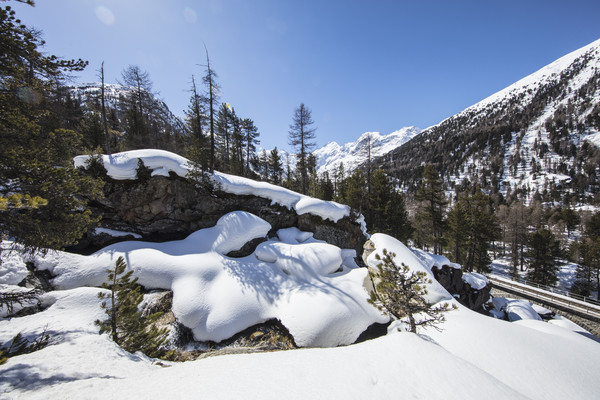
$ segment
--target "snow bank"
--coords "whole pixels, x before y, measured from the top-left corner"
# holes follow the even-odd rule
[[[247,178],[221,173],[215,171],[212,177],[213,181],[225,192],[240,195],[253,195],[271,200],[273,204],[278,204],[295,210],[298,215],[311,214],[336,222],[342,218],[350,215],[350,207],[334,202],[315,199],[269,183],[255,181]],[[137,178],[137,172],[138,160],[142,160],[146,166],[152,171],[151,175],[169,176],[170,171],[182,177],[186,177],[190,169],[190,162],[185,158],[173,153],[164,150],[144,149],[117,153],[110,155],[102,155],[102,161],[107,173],[111,178],[119,180],[132,180]],[[90,155],[82,155],[74,158],[74,164],[76,168],[86,168]]]
[[[530,320],[542,320],[530,302],[526,300],[516,299],[511,299],[506,302],[505,309],[509,321]]]
[[[437,255],[426,252],[423,250],[415,248],[412,248],[413,253],[416,255],[427,268],[430,272],[434,268],[441,269],[445,265],[455,269],[461,269],[461,265],[456,263],[451,262],[448,258],[442,255]]]
[[[224,356],[182,363],[163,362],[163,367],[141,354],[127,353],[111,342],[108,335],[99,335],[95,320],[105,317],[95,287],[82,287],[48,293],[41,298],[46,310],[32,315],[0,320],[0,342],[6,342],[20,332],[30,340],[46,330],[52,334],[52,343],[42,350],[9,359],[0,369],[0,397],[15,399],[141,398],[282,399],[331,398],[354,399],[375,398],[480,399],[483,392],[488,399],[595,399],[600,391],[600,344],[561,325],[568,325],[558,319],[556,325],[530,319],[511,323],[487,317],[462,307],[447,313],[441,332],[431,328],[420,329],[420,335],[398,332],[356,345],[323,349],[305,349],[280,352]],[[50,265],[63,257],[78,274],[88,277],[85,263],[95,263],[95,258],[124,255],[138,261],[136,273],[147,278],[147,269],[161,272],[166,283],[174,279],[199,300],[180,304],[207,306],[230,301],[229,296],[236,296],[237,306],[244,309],[244,294],[254,298],[267,309],[289,312],[286,324],[296,323],[313,332],[328,310],[333,314],[364,301],[349,295],[359,287],[348,276],[355,272],[346,258],[351,253],[315,241],[310,234],[293,229],[279,231],[279,239],[263,243],[257,253],[242,259],[227,258],[214,249],[223,249],[201,240],[215,237],[245,218],[260,229],[260,219],[236,213],[217,227],[195,233],[196,240],[153,244],[162,248],[146,255],[147,248],[126,249],[142,242],[128,242],[121,248],[112,247],[88,257],[67,258],[64,253],[55,254],[54,259],[37,259]],[[427,271],[427,267],[406,247],[389,236],[376,234],[372,238],[378,253],[384,248],[397,253],[396,262],[404,262],[413,270]],[[442,298],[450,295],[430,284],[430,293]],[[60,278],[68,270],[60,265],[52,265]],[[187,279],[205,286],[194,291]],[[333,326],[334,332],[343,328],[343,320]],[[236,293],[234,281],[238,282],[244,293]],[[510,300],[494,298],[499,307]],[[164,259],[153,259],[162,252],[169,252]],[[301,312],[295,317],[291,317],[295,308]],[[341,271],[332,269],[341,262]],[[212,286],[217,280],[226,284]],[[335,336],[326,329],[325,336]],[[174,296],[182,295],[176,288]],[[196,247],[199,253],[189,253]],[[339,319],[351,319],[342,314]],[[373,264],[372,254],[367,263]]]
[[[10,338],[20,330],[28,336],[40,332],[47,323],[57,342],[39,351],[13,358],[0,367],[0,397],[36,399],[59,398],[70,399],[139,398],[282,399],[330,398],[353,399],[375,398],[380,399],[414,398],[435,399],[480,399],[483,392],[488,399],[594,399],[600,389],[599,344],[573,332],[538,321],[526,321],[522,324],[495,320],[464,308],[448,313],[441,333],[432,328],[419,335],[398,332],[353,346],[225,356],[182,363],[163,362],[164,368],[138,353],[128,354],[110,341],[108,335],[98,335],[93,320],[102,316],[95,288],[81,288],[53,293],[48,310],[31,316],[0,321],[0,340]]]
[[[376,269],[379,262],[375,257],[378,255],[383,258],[383,250],[385,249],[389,252],[395,253],[394,262],[399,266],[403,263],[407,265],[413,272],[421,271],[426,273],[432,283],[426,285],[428,293],[425,298],[429,304],[434,304],[444,300],[453,300],[453,298],[434,278],[429,264],[425,264],[419,256],[401,242],[391,236],[379,233],[371,235],[371,240],[376,250],[368,256],[367,263],[370,268]]]
[[[488,278],[481,274],[472,272],[470,273],[463,273],[462,278],[463,282],[468,283],[471,288],[476,290],[480,290],[486,287],[489,283]]]
[[[1,259],[0,270],[0,284],[9,285],[17,285],[29,274],[26,266],[26,260],[22,253],[22,247],[16,245],[10,241],[1,241],[0,244]]]
[[[251,256],[231,259],[227,254],[255,238],[265,237],[271,228],[267,222],[247,212],[233,212],[222,217],[215,227],[196,231],[183,240],[160,243],[128,241],[109,246],[89,256],[61,253],[50,254],[36,259],[36,267],[50,271],[56,276],[52,283],[60,288],[68,289],[83,286],[100,286],[106,279],[106,270],[113,266],[118,256],[123,256],[141,284],[147,288],[173,290],[173,311],[178,321],[191,329],[197,340],[219,342],[251,326],[273,318],[279,319],[288,329],[300,346],[334,346],[353,343],[371,323],[388,321],[367,301],[368,295],[362,283],[367,276],[367,269],[357,267],[353,260],[355,253],[312,239],[312,234],[293,229],[287,229],[279,232],[284,241],[272,240],[262,243]]]
[[[446,313],[446,322],[441,326],[443,331],[439,332],[431,328],[423,330],[429,337],[455,356],[476,366],[510,387],[531,399],[596,399],[600,388],[600,366],[597,361],[600,357],[600,344],[583,336],[566,329],[536,320],[524,320],[513,323],[483,316],[460,305],[458,310]]]
[[[58,398],[70,399],[85,398],[89,399],[118,398],[132,399],[143,398],[259,399],[263,400],[325,398],[334,399],[388,399],[405,398],[478,400],[484,392],[489,399],[525,399],[522,395],[482,370],[460,359],[429,340],[412,334],[397,334],[352,346],[327,349],[308,349],[247,355],[224,356],[160,367],[137,355],[123,355],[103,336],[78,337],[69,343],[50,347],[29,355],[10,360],[0,368],[3,377],[0,389],[17,398],[39,399]],[[472,389],[475,382],[478,390]]]

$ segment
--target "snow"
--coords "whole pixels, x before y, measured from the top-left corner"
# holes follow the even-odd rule
[[[114,237],[120,237],[131,236],[135,238],[141,239],[142,237],[141,235],[136,233],[123,231],[116,230],[105,228],[98,227],[94,229],[94,233],[97,234],[107,234]]]
[[[380,262],[376,258],[378,254],[381,259],[384,249],[391,253],[395,253],[394,262],[398,267],[403,263],[409,267],[412,272],[425,272],[429,277],[433,281],[429,284],[424,285],[428,293],[424,296],[428,303],[435,304],[444,300],[452,300],[453,298],[433,277],[430,266],[426,264],[412,251],[401,242],[391,236],[379,233],[372,235],[370,240],[376,249],[368,256],[366,261],[368,266],[376,270],[377,266]]]
[[[536,311],[532,306],[530,302],[526,300],[516,299],[511,299],[506,302],[505,309],[509,321],[528,320],[541,320],[541,318]]]
[[[585,137],[585,140],[598,147],[600,147],[600,132],[594,132]]]
[[[412,248],[413,253],[426,265],[427,269],[431,271],[433,268],[440,269],[444,266],[448,266],[455,269],[462,269],[461,265],[456,263],[451,262],[448,258],[442,255],[437,255],[426,252],[424,250],[416,248]]]
[[[345,171],[348,175],[357,167],[361,164],[367,161],[367,148],[370,136],[371,156],[373,158],[380,157],[402,145],[421,133],[421,129],[413,126],[406,127],[383,136],[380,132],[365,132],[354,142],[345,143],[343,146],[335,142],[330,142],[325,146],[314,151],[313,153],[317,158],[317,172],[320,174],[327,172],[331,175],[335,173],[341,163],[343,163]]]
[[[596,40],[588,45],[574,51],[562,57],[539,70],[529,75],[506,88],[492,95],[471,107],[482,109],[487,105],[493,103],[498,102],[516,93],[526,93],[528,88],[536,87],[552,79],[557,77],[578,58],[590,51],[596,48],[600,47],[600,40]]]
[[[489,284],[489,280],[484,275],[477,273],[471,272],[469,273],[463,273],[462,278],[463,281],[468,284],[471,288],[476,290],[480,290],[484,288]]]
[[[458,305],[458,309],[448,312],[440,331],[430,328],[414,334],[391,329],[388,335],[356,345],[330,348],[313,348],[279,352],[223,356],[181,363],[158,362],[139,353],[127,353],[111,342],[108,335],[100,335],[94,321],[104,317],[97,294],[101,289],[93,287],[75,287],[48,293],[41,298],[47,309],[33,315],[0,319],[0,342],[8,342],[18,331],[31,340],[45,330],[53,336],[51,344],[42,350],[12,358],[0,367],[0,397],[13,399],[80,398],[155,398],[268,399],[345,398],[352,399],[375,398],[480,399],[482,394],[491,399],[593,399],[600,389],[599,375],[600,344],[577,332],[560,318],[553,324],[529,319],[511,323],[484,316]],[[81,275],[91,278],[84,272],[100,258],[127,254],[139,277],[149,279],[146,267],[165,277],[190,290],[188,295],[215,300],[228,303],[230,296],[241,296],[232,290],[233,282],[244,282],[244,291],[264,305],[267,298],[276,299],[280,289],[285,297],[302,299],[277,303],[279,308],[298,315],[298,324],[307,330],[319,330],[314,325],[324,318],[336,319],[338,300],[355,290],[353,279],[342,279],[356,270],[345,265],[345,258],[354,255],[352,251],[339,249],[315,240],[311,234],[292,228],[278,232],[278,240],[265,241],[253,255],[239,259],[226,258],[219,253],[233,247],[222,240],[211,240],[229,237],[227,231],[246,236],[244,240],[264,233],[267,228],[258,217],[238,212],[230,215],[215,228],[199,231],[182,241],[165,243],[123,242],[90,256],[79,259],[60,253],[35,261],[44,262],[62,277],[68,269],[51,263],[62,258],[75,271],[70,278]],[[371,239],[376,251],[366,259],[371,268],[376,265],[375,254],[381,254],[384,248],[396,254],[395,262],[407,264],[411,269],[429,273],[429,269],[408,247],[386,235],[374,234]],[[430,301],[455,302],[442,287],[434,283],[428,286]],[[201,282],[205,272],[204,288],[192,292],[192,281]],[[338,330],[349,317],[343,313],[334,326]],[[342,301],[348,307],[358,300],[351,296]],[[226,284],[211,288],[212,282],[222,280]],[[277,286],[271,285],[270,277],[278,277]],[[209,266],[207,257],[212,257],[218,263]],[[493,299],[497,302],[511,303],[509,299]],[[336,312],[326,316],[322,314],[333,308]],[[342,271],[333,270],[341,261]],[[288,286],[289,281],[295,281],[299,286]],[[229,319],[244,318],[244,313]],[[228,267],[226,274],[218,269]]]
[[[17,285],[28,275],[28,271],[26,267],[26,261],[21,252],[22,248],[19,246],[15,246],[13,242],[9,241],[2,241],[0,244],[0,250],[2,257],[0,267],[3,274],[0,274],[0,284],[11,285]]]
[[[430,328],[425,331],[428,336],[452,354],[480,368],[522,394],[532,399],[596,399],[600,384],[598,380],[600,368],[597,364],[600,354],[600,344],[583,336],[542,321],[529,320],[512,323],[480,315],[463,307],[447,314],[442,333]]]
[[[192,330],[197,340],[219,342],[253,325],[277,318],[287,327],[299,346],[317,346],[326,347],[352,343],[371,323],[388,321],[367,301],[368,295],[363,285],[368,272],[354,263],[355,252],[313,240],[311,234],[287,228],[281,234],[285,241],[271,240],[260,244],[252,255],[242,258],[230,258],[225,255],[242,247],[248,241],[266,236],[271,228],[270,224],[253,214],[239,211],[227,214],[219,220],[215,227],[196,231],[183,240],[160,243],[125,241],[107,247],[89,256],[85,256],[60,252],[36,258],[36,267],[50,271],[56,276],[52,282],[57,288],[68,289],[84,286],[100,286],[106,279],[106,270],[113,265],[119,256],[123,256],[141,285],[149,289],[173,289],[173,312],[177,320]]]
[[[213,182],[218,185],[220,189],[228,193],[239,195],[253,195],[271,200],[273,204],[278,204],[295,210],[298,215],[307,214],[317,215],[323,219],[328,219],[335,222],[350,215],[350,207],[331,201],[326,201],[315,199],[269,183],[256,181],[246,178],[215,171],[212,177]],[[181,156],[164,150],[148,149],[135,150],[107,155],[101,155],[103,164],[109,177],[118,180],[133,180],[137,178],[137,172],[138,160],[142,160],[146,167],[152,171],[150,175],[169,176],[170,171],[182,177],[186,177],[190,169],[190,161]],[[74,164],[76,168],[86,168],[90,156],[86,155],[74,157]]]

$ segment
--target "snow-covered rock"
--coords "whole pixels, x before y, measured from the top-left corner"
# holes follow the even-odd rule
[[[265,237],[272,227],[267,222],[249,213],[240,211],[228,214],[221,218],[215,227],[197,231],[183,240],[159,243],[135,241],[117,243],[88,256],[60,252],[38,257],[35,262],[39,269],[47,269],[55,275],[53,284],[63,290],[84,286],[98,286],[106,280],[106,270],[111,267],[119,256],[123,257],[143,286],[150,289],[167,289],[173,291],[173,312],[177,320],[192,330],[197,340],[219,342],[251,326],[274,318],[279,319],[290,332],[299,346],[334,346],[353,343],[368,326],[375,322],[386,322],[387,318],[367,302],[368,294],[363,284],[367,274],[367,269],[357,267],[354,261],[355,252],[311,239],[312,235],[296,230],[285,230],[282,234],[284,241],[270,240],[259,245],[253,254],[242,258],[230,258],[225,255],[256,238]],[[295,243],[290,243],[292,238],[298,238]]]
[[[223,173],[215,172],[211,178],[219,188],[225,192],[240,195],[252,195],[268,199],[273,203],[295,210],[298,215],[311,214],[336,222],[344,217],[350,216],[350,207],[331,201],[325,201],[312,198],[266,182],[259,182],[246,178]],[[151,171],[151,176],[169,176],[170,171],[181,177],[186,177],[191,167],[189,162],[186,158],[164,150],[145,149],[143,150],[135,150],[107,155],[101,155],[102,162],[109,177],[118,180],[133,180],[137,178],[138,159],[142,161]],[[90,155],[82,155],[74,158],[74,164],[76,168],[86,168]]]
[[[509,321],[530,320],[537,320],[541,321],[542,319],[535,310],[530,302],[526,300],[516,299],[508,300],[504,307]]]

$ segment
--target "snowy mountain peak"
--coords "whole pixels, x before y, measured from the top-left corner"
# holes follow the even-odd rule
[[[351,171],[367,160],[369,146],[371,149],[371,157],[373,158],[382,156],[407,142],[421,132],[421,129],[413,126],[402,128],[386,135],[376,132],[364,132],[356,141],[345,143],[343,146],[335,142],[331,142],[312,153],[317,157],[317,168],[319,175],[327,172],[331,174],[343,163],[345,171]]]

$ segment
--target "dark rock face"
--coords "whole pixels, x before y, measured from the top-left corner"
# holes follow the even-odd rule
[[[454,268],[444,265],[441,269],[434,267],[432,271],[436,280],[462,304],[473,310],[485,313],[483,305],[488,302],[490,298],[491,288],[490,284],[480,290],[474,289],[467,283],[462,280],[463,271],[459,269]]]
[[[311,215],[297,215],[295,211],[279,205],[272,205],[270,200],[255,196],[237,195],[222,192],[206,185],[194,185],[189,181],[173,174],[169,177],[157,176],[135,181],[118,181],[107,178],[104,190],[105,198],[90,205],[94,213],[101,216],[100,226],[111,229],[140,234],[145,241],[162,241],[182,239],[194,231],[214,226],[220,217],[232,211],[246,211],[256,215],[270,223],[273,229],[272,234],[278,229],[296,227],[304,231],[313,232],[315,238],[343,248],[356,249],[359,255],[366,239],[357,223],[346,217],[336,223]],[[90,232],[73,250],[81,252],[91,252],[116,242],[133,239],[130,237],[113,237],[109,235]]]

